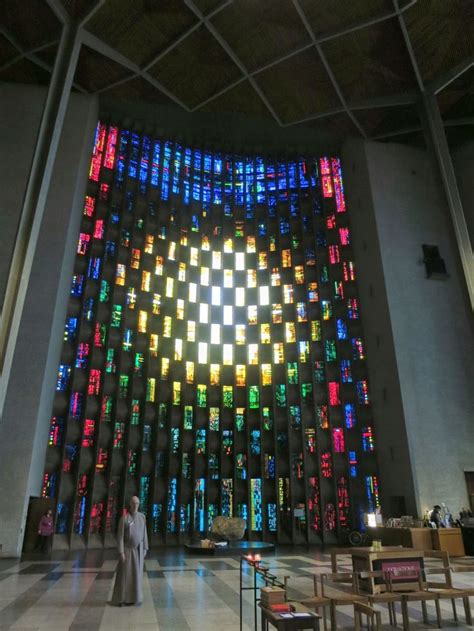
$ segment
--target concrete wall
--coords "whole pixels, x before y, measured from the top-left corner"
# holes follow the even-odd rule
[[[406,433],[418,513],[438,502],[444,502],[455,512],[468,502],[463,470],[472,467],[474,438],[474,402],[471,391],[474,381],[472,313],[468,309],[465,286],[449,215],[439,178],[427,153],[422,150],[394,144],[364,143],[365,168],[369,181],[365,188],[370,194],[380,257],[377,252],[367,254],[376,267],[381,261]],[[427,280],[422,260],[422,243],[437,245],[447,266],[449,276],[448,280]],[[382,479],[390,477],[391,464],[384,453],[380,460]],[[406,460],[406,449],[401,439],[393,444],[396,459]],[[388,418],[377,418],[378,433],[384,443]],[[365,328],[369,337],[375,335],[377,329],[372,326]],[[389,348],[386,356],[389,364],[393,366],[393,354]],[[382,312],[383,327],[388,329],[386,313]],[[347,148],[347,159],[353,156],[355,149]],[[393,381],[387,385],[396,391],[397,383]],[[369,278],[361,275],[361,283],[370,282]],[[371,365],[372,374],[378,369],[378,365]],[[400,478],[400,490],[405,485]],[[363,158],[359,147],[359,161]]]
[[[24,196],[40,123],[46,93],[44,89],[36,87],[17,86],[12,84],[0,84],[0,129],[2,164],[0,171],[0,189],[2,193],[0,204],[0,309],[3,304],[9,269],[22,207]],[[34,98],[16,98],[21,93],[30,96],[34,93]]]
[[[474,156],[474,141],[472,141],[452,152],[452,159],[462,203],[471,243],[471,247],[474,252]]]
[[[350,215],[359,291],[361,314],[368,360],[370,397],[373,410],[382,503],[384,515],[416,514],[417,510],[414,484],[404,420],[404,414],[388,300],[371,188],[369,168],[367,163],[366,144],[361,140],[352,140],[343,145],[342,159],[345,190]]]
[[[49,423],[54,393],[54,387],[61,349],[61,337],[58,333],[64,325],[75,251],[82,211],[88,164],[98,112],[97,101],[93,98],[72,94],[60,142],[42,224],[38,238],[16,345],[0,427],[0,472],[2,499],[0,506],[0,543],[3,547],[3,554],[15,556],[20,555],[29,496],[40,494]],[[34,127],[27,114],[30,109],[35,120],[44,100],[45,92],[36,87],[20,86],[7,92],[11,100],[3,109],[4,125],[15,122],[18,109],[24,112],[26,129]],[[2,164],[9,159],[11,148],[5,143],[1,143]],[[15,182],[15,173],[10,176],[18,190],[25,180],[23,167],[19,172],[20,183]],[[25,160],[29,154],[25,149]]]

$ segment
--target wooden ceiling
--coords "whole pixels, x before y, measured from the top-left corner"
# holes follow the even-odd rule
[[[405,141],[420,136],[419,104],[421,92],[436,93],[447,131],[457,127],[455,139],[472,136],[474,117],[474,3],[470,0],[187,0],[30,0],[26,3],[4,0],[0,33],[0,80],[48,84],[65,21],[77,22],[82,43],[73,88],[85,93],[94,93],[123,101],[132,100],[170,106],[188,112],[239,113],[255,119],[268,119],[276,125],[328,129],[342,139],[348,135],[380,139],[391,138]]]

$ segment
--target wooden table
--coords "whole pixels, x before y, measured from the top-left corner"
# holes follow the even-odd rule
[[[424,558],[423,551],[410,548],[392,547],[383,547],[379,550],[369,547],[349,548],[346,553],[352,556],[353,572],[372,571],[388,571],[392,573],[392,583],[394,591],[405,591],[418,588],[418,573],[424,570]],[[372,578],[360,582],[364,589],[371,594],[376,594],[385,590],[384,581]]]
[[[404,547],[426,550],[432,550],[433,548],[431,533],[432,533],[432,528],[411,528],[401,527],[397,528],[391,527],[377,527],[373,528],[369,527],[368,532],[373,540],[377,539],[381,541],[383,546],[396,546],[400,545]]]
[[[455,557],[464,556],[465,554],[464,546],[461,529],[457,528],[441,528],[439,529],[431,529],[431,533],[433,544],[433,549],[438,550],[449,552],[450,557]]]
[[[302,613],[309,614],[308,616],[300,617],[285,618],[279,613],[273,612],[259,603],[261,610],[261,627],[262,631],[267,631],[269,623],[280,631],[300,629],[312,629],[318,631],[320,630],[319,621],[321,617],[300,603],[291,601],[291,605],[295,608],[295,613]]]

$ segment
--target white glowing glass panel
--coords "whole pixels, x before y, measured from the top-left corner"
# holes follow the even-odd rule
[[[211,301],[212,305],[217,306],[221,305],[221,289],[222,288],[213,286],[212,288],[211,297]]]
[[[235,255],[235,268],[237,271],[241,271],[245,270],[245,253],[241,252],[237,252]]]
[[[189,301],[195,303],[197,299],[197,284],[195,283],[190,283],[189,286]]]
[[[158,255],[155,260],[155,274],[158,275],[163,275],[164,265],[164,261],[163,257]]]
[[[186,364],[186,382],[189,383],[193,383],[194,381],[194,362],[187,361]]]
[[[219,385],[220,379],[220,365],[218,364],[211,364],[210,367],[210,385]]]
[[[224,269],[224,288],[232,288],[233,286],[233,270],[229,269]]]
[[[218,324],[211,324],[211,344],[220,344],[221,342],[221,326]]]
[[[232,365],[233,363],[233,345],[231,344],[224,344],[223,347],[223,365]]]
[[[265,323],[260,325],[260,340],[262,344],[270,344],[271,342],[271,338],[270,325],[269,323]]]
[[[201,267],[201,285],[208,286],[209,286],[210,272],[210,271],[208,267]]]
[[[256,325],[258,320],[258,309],[256,305],[249,305],[247,308],[247,320],[249,325]]]
[[[168,259],[174,261],[176,256],[176,243],[173,241],[171,241],[169,245]]]
[[[189,320],[187,324],[187,341],[191,342],[195,342],[196,323],[193,321]]]
[[[200,323],[208,324],[209,312],[209,305],[204,303],[200,303],[199,308],[199,319]]]
[[[182,361],[183,347],[183,341],[180,339],[176,338],[175,341],[175,350],[174,357],[175,361]]]
[[[224,253],[232,253],[233,251],[233,242],[232,238],[228,238],[224,240]]]
[[[221,269],[222,265],[222,253],[219,251],[213,251],[212,254],[212,268],[215,269]]]
[[[259,304],[262,306],[269,305],[269,287],[267,286],[262,286],[260,287],[259,288]]]
[[[190,247],[190,265],[192,266],[196,266],[198,265],[199,253],[198,248],[194,247]]]
[[[165,293],[166,297],[168,297],[172,298],[173,297],[174,285],[174,279],[169,277],[167,277],[166,282],[166,289]]]
[[[249,344],[247,348],[248,350],[248,364],[251,365],[257,365],[258,363],[258,344]]]
[[[241,324],[240,325],[236,325],[235,330],[235,340],[237,345],[241,345],[245,344],[246,338],[246,326]]]
[[[208,358],[207,360],[208,352],[208,344],[204,342],[199,342],[198,349],[198,363],[203,364],[207,364]]]
[[[231,305],[225,305],[223,309],[223,324],[226,325],[232,325],[233,323],[233,306]]]
[[[256,288],[257,286],[257,277],[256,270],[254,269],[250,269],[248,270],[247,271],[247,287],[250,288]]]
[[[246,306],[245,305],[245,288],[239,287],[235,289],[235,306],[240,307]]]
[[[172,324],[172,320],[171,316],[165,316],[163,322],[163,336],[169,338],[171,337]]]

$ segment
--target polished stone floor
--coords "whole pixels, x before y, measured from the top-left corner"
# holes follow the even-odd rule
[[[141,607],[113,607],[107,604],[112,590],[116,557],[113,551],[92,551],[77,553],[55,553],[50,557],[44,558],[31,556],[23,560],[0,559],[0,631],[119,631],[123,629],[142,631],[152,630],[187,631],[237,631],[239,627],[239,558],[230,556],[204,556],[188,554],[178,548],[151,551],[146,560],[144,583],[144,601]],[[262,556],[278,577],[290,576],[290,598],[296,599],[312,595],[314,573],[330,572],[329,555],[319,549],[282,548]],[[459,623],[454,623],[450,601],[442,601],[443,629],[467,629],[462,603],[458,601]],[[428,605],[429,618],[432,624],[428,627],[422,623],[419,604],[413,604],[409,611],[412,630],[434,628],[434,608]],[[245,593],[243,631],[253,630],[253,611],[251,591]],[[354,629],[351,607],[341,607],[338,612],[338,626],[342,629]],[[474,573],[458,572],[453,574],[456,586],[472,586]],[[474,557],[454,560],[458,566],[474,564]],[[385,631],[389,629],[387,609],[381,607]],[[350,557],[342,557],[342,568],[350,569]],[[250,571],[243,577],[247,585],[253,584]]]

